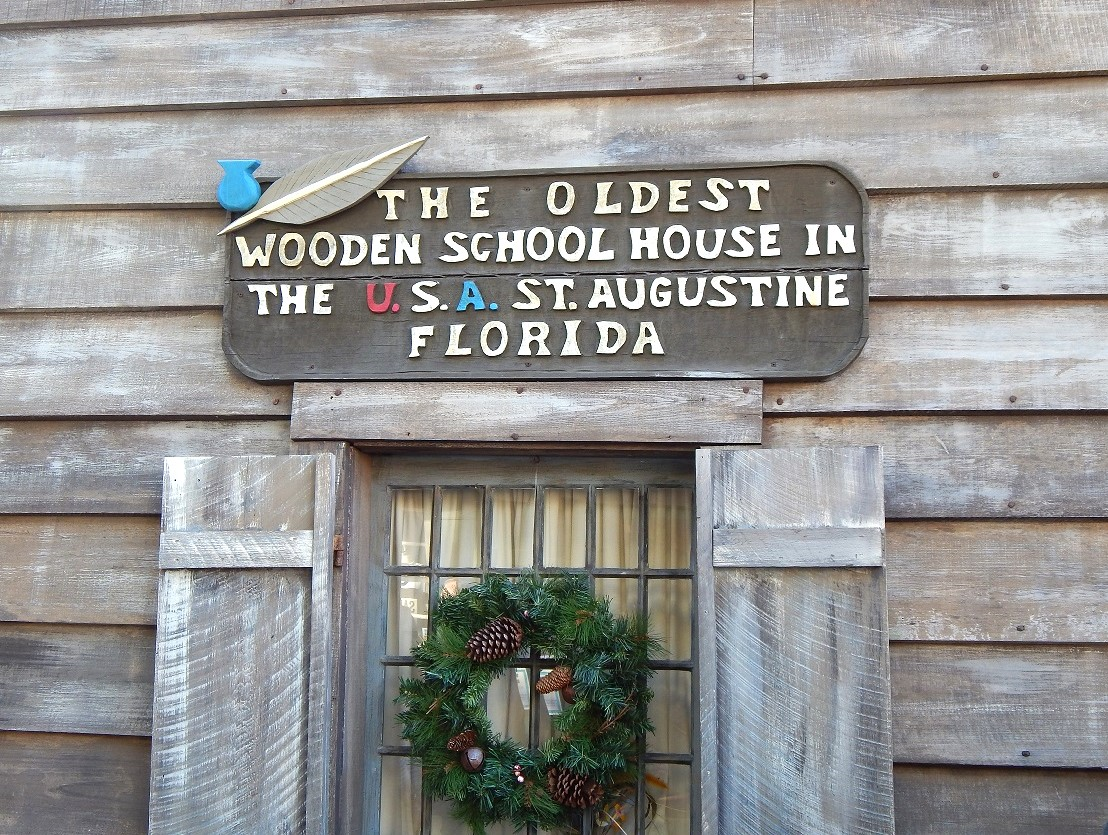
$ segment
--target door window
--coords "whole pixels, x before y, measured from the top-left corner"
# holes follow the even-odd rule
[[[379,831],[390,835],[467,834],[469,829],[449,816],[449,805],[422,796],[418,762],[411,759],[395,719],[399,679],[414,675],[410,650],[427,636],[436,597],[476,582],[489,570],[506,574],[571,569],[587,572],[596,595],[609,597],[615,614],[646,610],[667,652],[655,662],[651,716],[657,731],[641,744],[645,766],[637,786],[621,801],[597,810],[585,832],[684,835],[691,831],[691,798],[697,794],[693,766],[694,613],[691,605],[694,582],[692,464],[691,459],[449,458],[380,458],[374,489],[375,541],[381,543],[381,570],[387,593],[383,612],[371,614],[371,635],[377,625],[385,638],[371,641],[370,691],[384,694],[375,749],[380,768],[367,768],[367,792],[380,798]],[[534,653],[492,684],[486,708],[495,731],[537,747],[550,733],[550,719],[563,708],[559,694],[537,695],[532,683],[551,667],[549,661]]]

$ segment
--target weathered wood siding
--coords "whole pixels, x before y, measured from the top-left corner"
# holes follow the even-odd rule
[[[1108,351],[1108,15],[1101,0],[1025,0],[853,3],[842,0],[601,0],[540,4],[486,0],[173,0],[16,0],[0,8],[0,490],[0,831],[129,833],[145,831],[158,520],[164,456],[287,453],[291,387],[257,385],[232,371],[220,348],[223,213],[213,202],[220,158],[259,157],[269,177],[325,152],[431,134],[411,170],[463,172],[604,164],[729,164],[824,159],[852,168],[871,195],[871,338],[858,362],[829,382],[765,385],[763,443],[769,446],[883,446],[897,830],[902,833],[1100,833],[1108,819],[1108,757],[1104,744],[1108,600]]]

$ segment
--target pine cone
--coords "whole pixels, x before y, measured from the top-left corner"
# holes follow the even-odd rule
[[[487,624],[472,635],[465,645],[465,654],[470,660],[480,663],[506,658],[516,654],[522,644],[523,630],[519,623],[506,616],[500,616]]]
[[[561,689],[567,685],[572,683],[572,671],[570,667],[562,665],[555,668],[548,673],[542,676],[536,683],[536,691],[540,694],[548,694]]]
[[[604,793],[602,788],[597,782],[586,776],[581,775],[566,769],[554,767],[547,772],[547,786],[550,796],[557,802],[566,807],[584,810],[595,806],[601,799]]]
[[[449,739],[446,746],[449,751],[456,753],[460,753],[471,747],[475,746],[477,739],[475,731],[471,730],[466,730],[454,736]]]

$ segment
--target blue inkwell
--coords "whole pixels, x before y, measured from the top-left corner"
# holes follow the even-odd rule
[[[253,172],[262,165],[260,160],[218,160],[218,164],[226,171],[217,189],[217,199],[222,207],[231,212],[244,212],[254,207],[261,196],[261,186],[253,176]]]

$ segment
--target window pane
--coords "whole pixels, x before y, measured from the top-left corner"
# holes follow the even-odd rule
[[[481,488],[443,488],[442,493],[442,514],[440,534],[440,564],[447,568],[477,568],[481,567],[482,540],[483,492]]]
[[[691,490],[686,488],[650,488],[647,497],[648,534],[648,567],[653,568],[689,568],[692,538],[693,499]]]
[[[398,711],[395,701],[399,693],[399,683],[402,678],[412,678],[417,676],[414,668],[405,666],[401,667],[389,666],[385,668],[385,695],[384,704],[385,722],[383,730],[383,744],[387,746],[405,746],[409,744],[403,738],[401,725],[395,719]]]
[[[493,731],[505,737],[511,737],[524,746],[528,745],[531,688],[529,671],[524,669],[508,669],[498,678],[493,681],[488,691],[487,712]]]
[[[650,718],[655,727],[655,732],[649,741],[650,750],[660,753],[691,753],[690,729],[691,725],[691,675],[684,671],[663,670],[654,672],[650,685],[655,694],[649,709]]]
[[[389,592],[387,636],[386,642],[388,655],[408,655],[414,646],[426,638],[428,619],[428,593],[429,581],[426,577],[400,576],[389,578]]]
[[[640,507],[638,491],[633,489],[606,488],[596,490],[596,554],[596,565],[601,568],[637,568],[639,556]]]
[[[395,565],[429,565],[429,560],[433,494],[433,489],[400,489],[393,492],[392,536],[391,549],[391,562]]]
[[[683,660],[691,658],[692,621],[691,616],[691,580],[649,580],[648,585],[648,611],[652,630],[661,637],[665,650],[663,657],[676,660]]]
[[[480,577],[474,576],[465,576],[455,577],[447,576],[440,579],[439,589],[442,596],[451,596],[457,593],[463,588],[476,584],[480,579]]]
[[[646,769],[647,773],[645,789],[653,804],[648,803],[648,821],[651,805],[656,809],[652,826],[647,827],[647,833],[665,833],[665,835],[690,835],[690,801],[691,769],[684,765],[661,763],[650,763]]]
[[[531,568],[534,564],[534,536],[536,497],[534,489],[496,489],[492,495],[492,526],[491,565],[495,568]]]
[[[552,488],[544,491],[544,533],[543,562],[546,567],[584,567],[586,563],[586,524],[587,490],[578,488]]]
[[[390,835],[418,835],[420,830],[421,810],[421,784],[420,765],[408,758],[387,756],[382,758],[382,777],[381,810],[382,833],[386,832]]]
[[[611,578],[597,577],[595,581],[595,593],[598,598],[605,597],[609,598],[612,613],[617,616],[628,616],[639,612],[638,583],[637,578]]]

